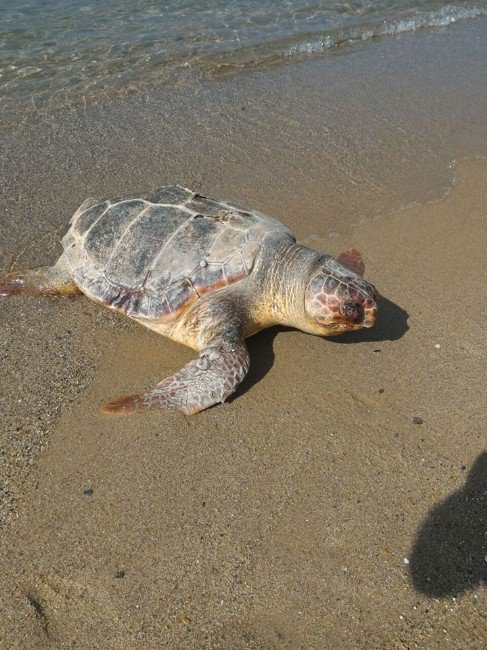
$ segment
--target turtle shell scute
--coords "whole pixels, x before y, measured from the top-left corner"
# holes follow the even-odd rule
[[[226,286],[226,283],[221,262],[214,263],[207,263],[207,265],[203,267],[200,266],[191,276],[191,280],[192,284],[199,296],[201,296],[213,290]]]
[[[165,293],[164,297],[167,303],[170,312],[167,314],[162,313],[161,316],[177,316],[180,311],[188,308],[197,300],[199,296],[190,280],[185,278],[181,281],[171,286]]]
[[[229,283],[235,282],[246,276],[248,272],[246,265],[240,252],[238,252],[226,261],[224,265],[224,273],[226,278]]]

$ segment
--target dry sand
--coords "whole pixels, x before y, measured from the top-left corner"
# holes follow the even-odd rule
[[[318,147],[307,171],[303,141],[316,142],[320,93],[310,82],[318,73],[347,90],[337,74],[354,65],[345,57],[300,76],[299,67],[271,73],[299,94],[305,87],[309,103],[295,114],[311,109],[307,127],[274,113],[265,121],[274,88],[261,100],[262,113],[240,120],[220,118],[225,145],[215,156],[215,170],[203,167],[202,145],[177,168],[173,154],[161,174],[216,192],[246,202],[278,216],[290,212],[288,222],[304,240],[335,255],[351,243],[364,253],[367,277],[382,291],[380,319],[375,329],[327,340],[288,330],[269,330],[250,339],[251,373],[233,401],[190,418],[167,411],[113,419],[99,414],[97,406],[112,397],[148,387],[189,360],[193,353],[83,299],[15,298],[2,305],[3,376],[0,383],[5,429],[1,444],[5,486],[0,635],[5,648],[434,648],[480,648],[486,640],[487,566],[485,559],[487,472],[485,396],[485,272],[487,193],[487,162],[478,158],[458,166],[459,179],[449,196],[358,225],[359,215],[384,214],[410,198],[442,193],[452,174],[445,161],[461,139],[451,121],[417,136],[414,110],[399,117],[400,89],[425,72],[410,66],[391,103],[371,92],[360,115],[343,114],[345,99],[333,110],[338,119],[328,135],[341,169],[322,168],[323,184],[316,190],[323,158]],[[55,258],[56,242],[70,213],[90,190],[142,188],[164,156],[149,149],[147,167],[137,165],[153,138],[146,128],[155,108],[125,105],[125,141],[106,112],[77,116],[42,132],[13,136],[6,160],[12,173],[6,200],[4,267],[28,265]],[[190,135],[177,122],[177,97],[166,123],[153,127],[174,155],[179,137],[187,145]],[[466,99],[459,134],[477,131],[479,151],[485,146],[477,111],[486,97],[477,95],[474,109]],[[390,54],[381,72],[393,76],[398,41],[365,50],[367,56]],[[218,122],[203,110],[199,115],[202,141],[217,144]],[[117,163],[98,164],[97,134],[111,140]],[[441,36],[422,36],[440,59]],[[438,83],[434,102],[458,91]],[[199,97],[202,106],[216,106],[212,89]],[[332,178],[338,183],[336,193],[324,208],[321,195],[332,190]],[[454,52],[448,73],[462,68]],[[281,150],[267,151],[266,142],[281,142]],[[240,150],[229,146],[240,128]],[[365,211],[359,212],[360,191],[364,189]],[[24,210],[30,215],[24,223],[14,219]],[[245,78],[234,85],[245,96]],[[365,156],[354,166],[352,150]],[[259,177],[274,159],[269,178]],[[73,148],[64,168],[58,160]]]

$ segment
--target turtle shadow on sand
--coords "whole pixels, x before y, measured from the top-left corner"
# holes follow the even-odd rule
[[[244,394],[263,379],[273,366],[275,357],[273,346],[274,340],[279,333],[293,331],[293,328],[282,326],[275,326],[262,331],[246,340],[250,358],[250,367],[246,376],[234,394],[229,397],[226,401],[230,403]]]
[[[464,486],[437,505],[429,512],[418,533],[410,557],[410,571],[413,585],[419,592],[432,597],[456,596],[466,591],[487,584],[487,452],[483,452],[477,459],[470,471]]]
[[[409,315],[405,310],[386,298],[379,296],[377,300],[378,306],[378,315],[376,324],[372,328],[359,330],[332,337],[324,337],[324,340],[335,343],[349,344],[361,342],[377,342],[389,340],[396,340],[402,337],[408,330],[407,320]],[[292,327],[276,326],[260,332],[247,340],[248,349],[251,361],[249,372],[235,394],[226,401],[230,402],[242,395],[263,379],[273,366],[274,360],[273,342],[277,335],[281,333],[292,331]]]

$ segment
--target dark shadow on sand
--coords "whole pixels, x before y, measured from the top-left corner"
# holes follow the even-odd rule
[[[263,379],[273,366],[275,355],[274,356],[273,343],[275,338],[279,333],[291,331],[291,328],[277,326],[264,330],[246,340],[250,357],[250,367],[247,375],[235,393],[226,401],[230,402],[237,398],[245,393],[262,379]]]
[[[465,485],[431,510],[421,527],[411,553],[409,567],[414,587],[420,592],[433,597],[456,596],[487,582],[487,452],[483,452],[478,458],[468,475]]]

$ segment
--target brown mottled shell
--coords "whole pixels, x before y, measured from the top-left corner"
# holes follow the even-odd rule
[[[126,197],[102,200],[89,199],[82,204],[71,220],[71,228],[62,240],[66,259],[72,270],[73,278],[86,295],[132,317],[168,321],[175,320],[203,295],[240,281],[249,275],[265,235],[273,231],[294,237],[284,225],[258,212],[233,204],[205,197],[180,186],[170,186],[161,189],[155,196],[131,198]]]

